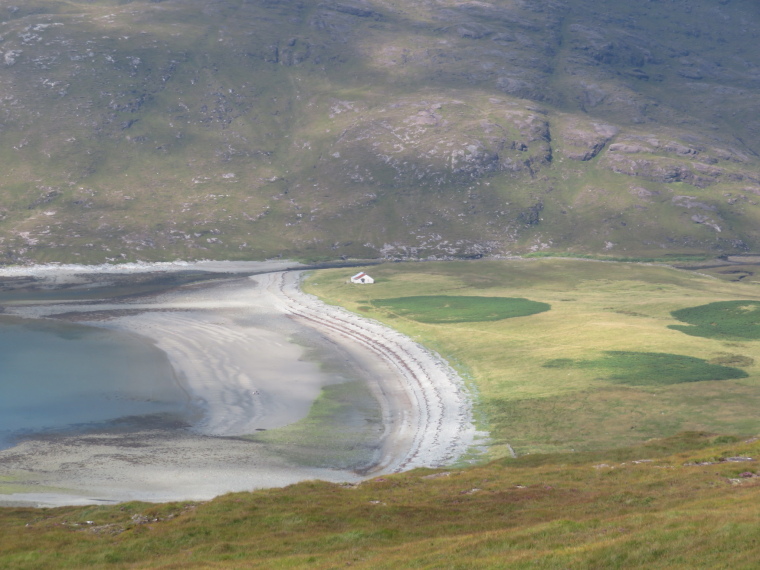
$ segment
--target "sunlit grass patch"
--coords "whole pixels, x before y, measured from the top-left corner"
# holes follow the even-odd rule
[[[565,358],[548,360],[543,366],[547,368],[581,368],[598,369],[603,375],[604,379],[617,383],[642,386],[651,385],[666,385],[690,382],[728,380],[748,377],[747,373],[740,369],[719,364],[714,364],[702,359],[681,355],[662,353],[615,351],[607,351],[604,357],[596,360],[574,360]]]
[[[436,295],[392,298],[372,301],[375,306],[387,309],[401,316],[420,322],[433,324],[493,321],[516,317],[527,316],[550,310],[551,306],[547,303],[533,301],[523,298],[462,296],[454,296]]]
[[[682,309],[672,312],[673,317],[690,325],[670,325],[669,328],[683,332],[690,335],[711,338],[731,338],[760,339],[760,302],[739,300],[716,302],[704,305]]]

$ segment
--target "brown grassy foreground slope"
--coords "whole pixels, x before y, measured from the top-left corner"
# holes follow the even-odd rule
[[[760,541],[758,530],[760,480],[757,476],[760,441],[687,433],[619,451],[547,456],[528,456],[464,470],[440,471],[420,470],[374,479],[357,486],[322,483],[304,483],[281,489],[227,495],[205,504],[124,504],[119,506],[47,509],[6,509],[0,512],[0,568],[340,568],[471,568],[478,567],[543,568],[754,568]]]

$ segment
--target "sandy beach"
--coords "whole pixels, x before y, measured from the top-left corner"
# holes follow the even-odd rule
[[[125,432],[35,437],[0,453],[0,480],[10,480],[24,492],[0,494],[0,505],[22,504],[43,506],[140,500],[159,502],[175,500],[205,500],[226,492],[285,485],[308,479],[353,482],[367,476],[425,466],[440,466],[452,462],[471,446],[476,432],[471,422],[470,401],[461,379],[441,358],[391,329],[320,301],[298,289],[302,271],[282,271],[298,267],[288,262],[252,265],[219,262],[201,270],[242,276],[181,287],[159,294],[115,301],[31,303],[5,306],[7,313],[29,318],[60,318],[125,331],[151,339],[168,357],[182,385],[203,413],[203,418],[187,430],[136,429]],[[306,337],[326,350],[335,351],[369,387],[380,407],[383,422],[375,457],[359,476],[355,471],[309,467],[276,455],[264,445],[237,437],[287,425],[304,418],[323,387],[348,380],[341,373],[324,370],[297,339]],[[75,283],[80,267],[37,270],[37,278]],[[140,267],[130,271],[146,271],[150,268]]]

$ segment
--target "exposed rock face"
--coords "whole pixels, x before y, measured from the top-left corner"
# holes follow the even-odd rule
[[[598,155],[607,144],[620,130],[616,127],[611,125],[600,123],[592,123],[581,126],[580,121],[571,119],[570,123],[563,132],[564,144],[564,154],[571,160],[587,161],[592,159]]]
[[[322,158],[323,168],[340,172],[349,181],[375,183],[388,180],[394,187],[409,185],[444,187],[453,184],[461,184],[498,173],[534,173],[551,162],[550,134],[547,120],[528,110],[505,109],[495,103],[485,107],[468,105],[462,101],[435,98],[431,100],[399,100],[371,114],[370,118],[356,117],[331,146],[328,155]]]
[[[525,224],[529,226],[533,226],[538,225],[541,220],[540,215],[543,208],[543,202],[538,202],[519,213],[518,220]]]
[[[698,162],[692,163],[684,163],[665,158],[650,159],[640,158],[629,158],[622,154],[611,154],[605,158],[605,166],[617,173],[640,177],[652,181],[665,183],[684,182],[699,188],[707,188],[723,180],[734,182],[748,181],[753,182],[758,182],[758,177],[750,172],[736,172]]]

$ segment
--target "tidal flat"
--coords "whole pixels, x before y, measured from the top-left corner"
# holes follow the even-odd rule
[[[83,337],[130,338],[157,358],[175,398],[157,397],[160,383],[141,370],[151,363],[140,356],[128,355],[122,363],[112,363],[101,371],[91,371],[87,398],[109,383],[102,380],[123,373],[124,384],[134,389],[130,396],[105,394],[105,400],[127,401],[148,407],[124,413],[93,404],[86,406],[104,413],[78,420],[7,428],[13,446],[0,452],[0,476],[5,479],[0,505],[51,505],[135,501],[205,500],[227,492],[285,485],[308,479],[354,482],[369,474],[438,463],[465,449],[470,432],[464,393],[454,396],[453,446],[425,444],[430,406],[419,406],[433,387],[413,388],[423,377],[407,377],[408,366],[393,364],[405,356],[388,356],[385,345],[352,340],[350,331],[337,332],[330,318],[321,323],[294,310],[315,303],[313,311],[324,313],[315,298],[296,303],[298,275],[289,280],[290,294],[284,294],[285,273],[272,273],[274,266],[261,264],[223,264],[213,271],[183,268],[160,275],[145,270],[122,274],[99,272],[92,275],[58,270],[43,276],[11,276],[2,286],[4,317],[43,328],[75,330]],[[445,384],[455,376],[433,359],[434,377]],[[178,409],[146,409],[166,399]],[[321,434],[319,453],[314,453],[314,434]],[[147,390],[135,392],[141,381]]]
[[[265,444],[240,438],[293,423],[305,417],[324,386],[343,382],[350,373],[333,365],[328,373],[321,362],[331,356],[317,334],[249,300],[256,283],[238,266],[229,273],[189,270],[71,275],[56,271],[30,276],[7,276],[1,292],[5,315],[0,319],[0,351],[4,356],[2,419],[3,448],[0,467],[8,479],[0,504],[51,504],[209,498],[223,492],[292,483],[305,478],[352,480],[357,476],[349,469],[312,469],[306,464],[293,465]],[[378,406],[368,393],[370,409]]]
[[[0,394],[0,449],[11,447],[15,442],[35,434],[64,430],[87,430],[125,417],[150,416],[169,425],[178,422],[192,422],[199,412],[192,404],[190,396],[178,381],[166,355],[147,339],[117,330],[107,330],[71,323],[0,315]]]

